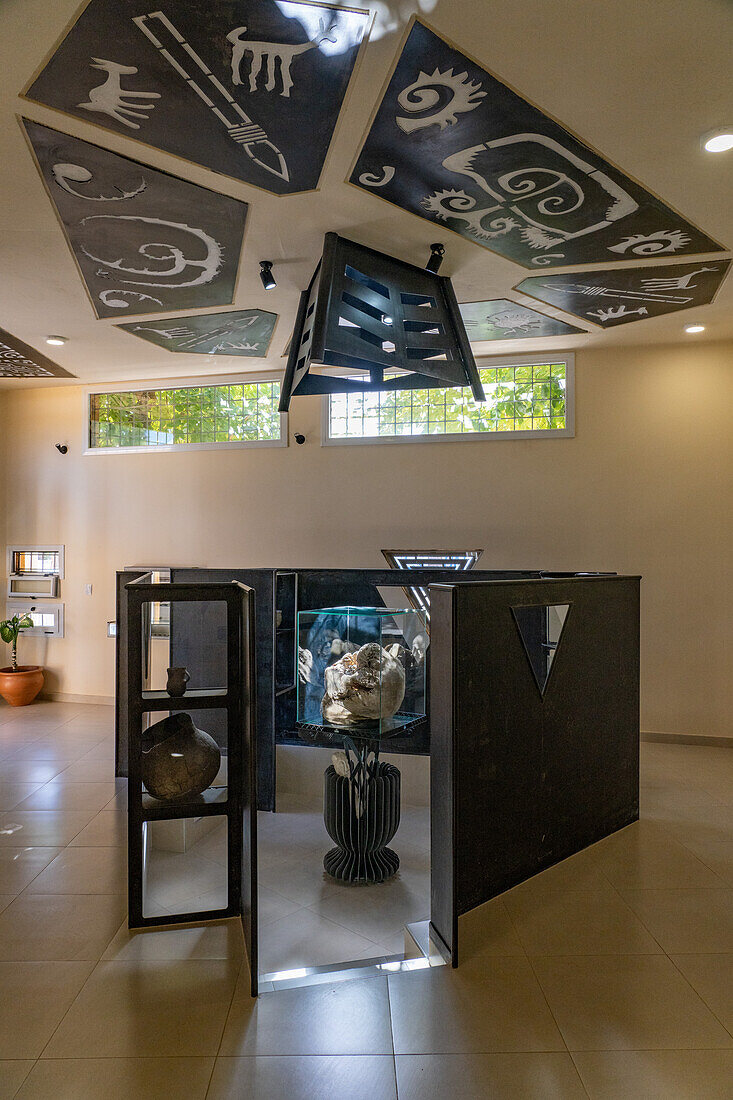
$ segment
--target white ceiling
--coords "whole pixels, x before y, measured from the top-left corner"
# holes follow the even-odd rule
[[[713,155],[700,151],[700,135],[733,122],[733,4],[726,0],[609,0],[604,4],[585,0],[383,0],[353,4],[374,11],[375,23],[351,84],[317,192],[279,198],[143,146],[135,141],[17,98],[80,9],[76,0],[2,0],[0,7],[0,325],[49,356],[85,382],[175,378],[284,368],[282,353],[294,322],[299,291],[306,286],[321,252],[324,233],[331,230],[414,263],[424,264],[430,241],[443,238],[448,252],[440,273],[452,276],[459,302],[509,297],[533,303],[510,289],[528,273],[524,268],[345,183],[411,15],[418,12],[435,28],[726,247],[733,248],[733,152]],[[274,311],[280,315],[267,360],[169,353],[112,327],[114,322],[96,320],[74,262],[16,121],[18,113],[251,203],[234,306]],[[710,306],[579,336],[473,344],[476,355],[616,345],[660,344],[733,338],[733,274]],[[264,293],[257,273],[260,258],[273,259],[278,288]],[[71,380],[0,380],[0,387],[74,384]],[[47,348],[43,339],[51,332],[69,337],[64,348]],[[695,319],[707,326],[702,336],[684,336],[683,326]],[[574,322],[573,318],[543,305],[547,312]]]

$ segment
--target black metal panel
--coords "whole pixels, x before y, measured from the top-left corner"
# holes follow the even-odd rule
[[[125,585],[145,574],[143,570],[129,570],[116,572],[116,630],[115,653],[115,777],[128,777],[128,745],[127,741],[128,721],[128,630],[127,601],[125,597]]]
[[[277,314],[259,309],[244,309],[207,314],[167,317],[149,321],[121,324],[116,326],[157,346],[173,352],[210,355],[215,354],[249,357],[261,357],[266,356],[277,319]]]
[[[259,809],[275,810],[275,770],[273,696],[274,687],[273,596],[273,571],[269,569],[177,569],[171,571],[171,579],[177,583],[224,583],[236,581],[253,589],[255,593],[257,701],[257,756]],[[197,610],[178,606],[171,615],[170,657],[172,666],[185,666],[198,681],[206,683],[209,672],[221,667],[226,647],[226,638],[217,638],[209,631],[203,638],[191,629]],[[207,716],[207,731],[217,739],[225,732],[220,715]]]
[[[508,299],[497,299],[483,302],[461,303],[459,307],[466,331],[474,342],[513,339],[521,339],[585,334],[587,331]]]
[[[431,926],[449,952],[454,966],[458,964],[457,911],[455,889],[456,834],[455,811],[455,724],[453,682],[454,668],[454,585],[433,584],[430,588],[432,630],[431,635],[432,665],[431,686],[431,787],[430,791],[431,873],[431,895],[430,918]]]
[[[241,729],[242,733],[241,750],[245,761],[241,797],[242,826],[241,831],[240,895],[241,917],[246,952],[250,970],[250,992],[253,997],[258,995],[258,955],[257,852],[258,770],[255,764],[257,757],[257,684],[256,661],[257,644],[256,621],[256,598],[253,589],[238,584],[243,600],[243,612],[239,620],[240,639],[236,654],[239,666],[237,672],[239,682],[246,685],[245,708]]]
[[[90,0],[27,91],[28,98],[163,151],[280,195],[316,188],[360,45],[370,21],[370,12],[313,3],[295,3],[266,0],[169,0],[160,9],[132,0]]]
[[[522,280],[515,288],[523,293],[602,327],[608,328],[678,311],[695,308],[711,303],[716,296],[730,268],[730,259],[691,263],[624,268],[616,270],[595,270],[556,275],[535,276]]]
[[[470,385],[476,400],[484,400],[483,389],[449,279],[330,233],[325,235],[323,256],[307,290],[301,299],[282,391],[280,410],[285,412],[293,395],[369,390]],[[345,380],[332,375],[312,374],[310,366],[339,367],[367,372],[370,377]],[[407,387],[401,375],[385,379],[385,372],[408,371]]]
[[[35,377],[76,377],[41,353],[4,329],[0,327],[0,377],[18,378]]]
[[[639,577],[598,577],[477,584],[472,581],[449,586],[453,603],[452,624],[443,613],[432,629],[433,668],[431,699],[433,833],[436,843],[433,880],[434,911],[457,961],[456,918],[485,901],[638,818],[639,706]],[[539,604],[571,605],[544,696],[538,688],[511,608]],[[440,843],[441,831],[454,829],[455,883]],[[444,666],[450,642],[440,635],[450,628],[454,675],[447,677]],[[444,610],[447,596],[436,587],[430,591]],[[454,909],[449,922],[445,913],[452,893]],[[453,806],[445,805],[445,790],[453,790]],[[441,654],[441,671],[434,665]]]
[[[176,177],[90,143],[27,120],[22,120],[45,186],[61,222],[98,318],[116,318],[160,311],[181,310],[232,304],[248,208],[247,204]]]
[[[723,250],[719,244],[471,58],[435,33],[427,24],[414,21],[350,178],[352,183],[396,205],[531,269],[676,254],[692,255]]]

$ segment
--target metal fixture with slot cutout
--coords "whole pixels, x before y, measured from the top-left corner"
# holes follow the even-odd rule
[[[450,279],[341,237],[333,232],[325,235],[323,255],[307,289],[302,292],[282,387],[279,412],[287,412],[292,396],[319,394],[469,386],[477,402],[486,399]],[[346,378],[337,373],[339,368],[348,373]]]

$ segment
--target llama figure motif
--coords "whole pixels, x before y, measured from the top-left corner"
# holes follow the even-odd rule
[[[231,62],[232,80],[235,85],[242,85],[241,65],[245,56],[250,58],[249,79],[249,91],[253,93],[257,91],[257,78],[265,67],[267,78],[264,87],[269,92],[274,90],[276,83],[276,64],[279,60],[282,83],[281,96],[288,97],[293,86],[293,80],[290,71],[293,60],[314,48],[318,47],[324,41],[335,42],[334,23],[326,25],[322,18],[319,22],[319,32],[314,39],[301,44],[296,44],[248,41],[244,37],[248,28],[244,26],[232,30],[227,36],[227,40],[232,44],[232,57]]]

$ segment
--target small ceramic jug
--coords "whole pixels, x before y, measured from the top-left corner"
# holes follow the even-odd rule
[[[190,679],[190,675],[185,667],[174,667],[167,669],[167,681],[166,690],[168,695],[172,697],[180,697],[185,694],[187,684]]]

